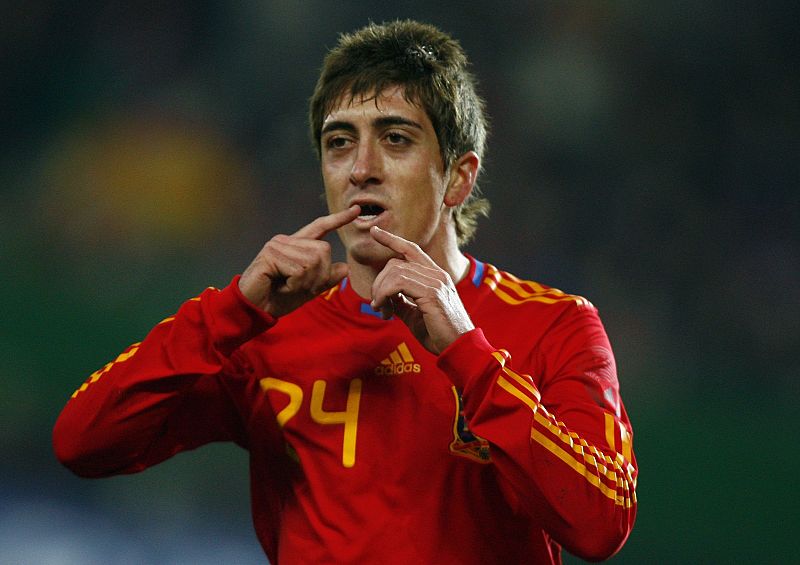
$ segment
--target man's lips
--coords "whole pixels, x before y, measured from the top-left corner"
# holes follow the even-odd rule
[[[352,222],[359,227],[366,228],[377,223],[380,218],[387,210],[378,204],[363,202],[355,202],[360,206],[361,210],[360,215]]]

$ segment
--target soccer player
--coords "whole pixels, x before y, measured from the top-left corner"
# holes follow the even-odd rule
[[[558,563],[562,549],[595,561],[616,553],[628,536],[635,519],[637,467],[632,449],[632,429],[620,398],[613,353],[595,307],[585,299],[514,276],[460,251],[488,204],[475,189],[487,132],[482,105],[460,44],[435,28],[409,20],[370,26],[342,38],[327,56],[310,105],[310,128],[319,154],[329,212],[290,235],[275,235],[226,289],[208,289],[153,328],[148,336],[89,377],[68,402],[53,430],[57,457],[78,475],[96,477],[140,471],[178,453],[214,441],[232,441],[250,451],[253,519],[258,537],[271,563],[429,563],[434,564]],[[346,250],[346,263],[333,262],[324,235],[337,230]]]

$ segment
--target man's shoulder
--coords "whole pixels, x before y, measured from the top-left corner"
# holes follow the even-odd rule
[[[502,270],[489,263],[485,263],[479,286],[483,299],[491,301],[492,305],[511,308],[561,310],[567,308],[581,310],[593,310],[594,306],[589,300],[579,295],[567,293],[555,287],[549,285],[519,277],[507,271]]]
[[[565,331],[588,322],[593,325],[599,320],[597,311],[590,301],[579,295],[567,293],[555,287],[518,276],[487,263],[472,299],[467,301],[468,311],[476,326],[481,327],[488,340],[509,351],[516,358],[524,359],[526,355],[539,351],[539,345],[547,335],[561,335],[559,328]]]

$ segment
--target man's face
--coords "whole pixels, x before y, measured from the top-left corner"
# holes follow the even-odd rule
[[[369,232],[370,226],[375,225],[418,244],[430,254],[437,254],[437,246],[442,245],[449,210],[443,204],[447,182],[439,145],[432,123],[424,110],[406,101],[400,86],[384,90],[377,99],[362,100],[358,96],[349,104],[347,98],[330,112],[322,124],[321,147],[322,172],[329,210],[335,212],[356,204],[361,205],[362,215],[338,231],[349,256],[359,263],[380,265],[393,256],[391,251],[374,241]]]

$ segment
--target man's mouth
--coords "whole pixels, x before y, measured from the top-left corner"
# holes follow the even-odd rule
[[[371,204],[360,204],[361,210],[359,218],[366,220],[371,220],[378,216],[384,212],[384,208],[380,206]]]

